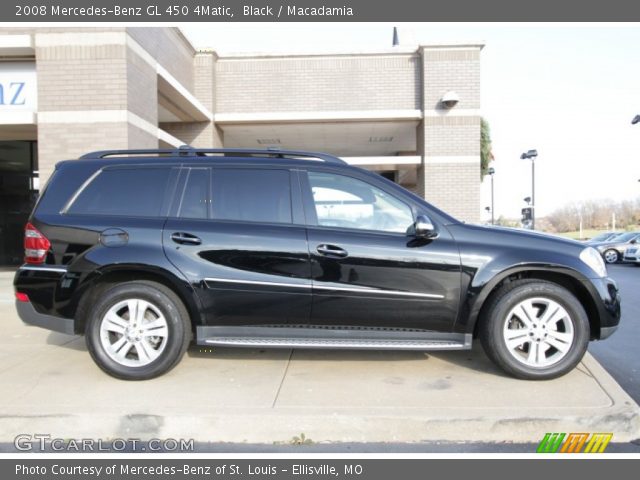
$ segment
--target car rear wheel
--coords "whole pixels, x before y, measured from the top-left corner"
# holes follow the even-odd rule
[[[609,249],[604,252],[603,256],[606,262],[610,264],[617,263],[619,260],[620,255],[619,254],[617,250],[613,249]]]
[[[185,353],[191,338],[191,328],[188,314],[182,302],[170,289],[158,283],[147,281],[135,281],[117,285],[103,292],[99,300],[91,310],[86,329],[86,340],[89,351],[97,365],[107,373],[117,378],[129,380],[141,380],[153,378],[167,372],[177,364]]]
[[[500,367],[508,373],[518,378],[541,380],[556,378],[569,372],[580,362],[587,349],[590,333],[589,323],[585,310],[575,296],[568,290],[554,283],[537,280],[519,280],[508,284],[493,295],[481,320],[480,331],[480,339],[487,355]]]

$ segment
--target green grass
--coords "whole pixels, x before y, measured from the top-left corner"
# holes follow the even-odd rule
[[[578,240],[583,239],[592,238],[600,233],[606,230],[587,229],[583,229],[582,233],[582,237],[579,236],[580,232],[578,231],[566,232],[558,233],[558,235]]]
[[[558,233],[556,234],[558,235],[566,237],[573,239],[590,239],[602,232],[611,231],[610,229],[583,229],[582,238],[579,235],[579,231],[575,231]],[[622,232],[627,231],[633,231],[640,230],[640,226],[635,225],[631,225],[624,228],[616,228],[616,231]]]

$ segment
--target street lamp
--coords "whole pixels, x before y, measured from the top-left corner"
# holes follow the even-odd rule
[[[535,228],[535,160],[538,155],[537,150],[533,149],[521,154],[521,160],[531,160],[532,172],[532,177],[531,200],[532,215],[531,222],[531,229],[534,230]]]
[[[495,224],[494,211],[495,211],[494,206],[494,179],[495,169],[492,167],[488,169],[487,173],[490,175],[491,179],[491,205],[490,209],[491,213],[491,224],[493,225]]]

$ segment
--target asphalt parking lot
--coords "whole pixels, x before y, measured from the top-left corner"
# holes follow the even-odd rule
[[[587,355],[577,369],[562,378],[545,382],[526,382],[507,377],[494,367],[478,347],[471,351],[437,353],[237,349],[223,348],[212,350],[192,346],[181,364],[164,377],[144,382],[122,382],[105,375],[91,362],[82,337],[67,336],[23,325],[14,313],[11,271],[0,272],[0,318],[4,334],[0,339],[0,445],[10,446],[17,434],[46,433],[59,438],[192,438],[201,445],[224,445],[232,452],[235,445],[285,447],[300,441],[302,433],[314,449],[339,449],[340,444],[398,445],[457,444],[484,445],[488,442],[513,442],[536,445],[546,432],[614,432],[614,441],[625,443],[640,437],[640,411],[637,405],[591,355]],[[605,361],[623,364],[638,363],[636,351],[625,354],[612,345],[616,358],[596,345],[593,352]],[[632,290],[634,285],[627,286],[628,275],[640,274],[623,266],[611,269],[615,277],[620,272],[624,291]],[[632,322],[627,304],[640,300],[627,295],[624,312],[626,324]],[[626,328],[612,337],[626,345]],[[626,378],[636,366],[614,372]]]
[[[617,281],[621,291],[623,318],[619,329],[612,337],[602,342],[592,342],[589,348],[590,352],[636,402],[640,404],[640,268],[630,264],[618,264],[608,266],[609,275]]]

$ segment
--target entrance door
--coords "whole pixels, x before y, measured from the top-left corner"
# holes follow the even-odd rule
[[[33,182],[36,158],[35,142],[29,141],[0,141],[0,265],[17,265],[22,263],[24,255],[23,241],[24,233],[24,228],[37,197],[37,192],[33,188]]]

